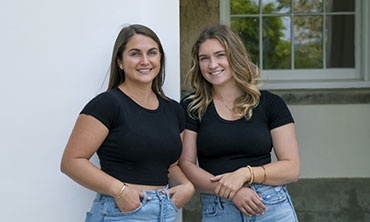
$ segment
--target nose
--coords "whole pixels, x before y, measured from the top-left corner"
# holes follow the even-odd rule
[[[142,56],[141,63],[146,65],[147,64],[149,63],[149,59],[148,59],[147,55],[143,54],[145,55]]]
[[[218,64],[215,58],[211,57],[209,61],[209,65],[208,65],[210,69],[212,69],[217,68]]]

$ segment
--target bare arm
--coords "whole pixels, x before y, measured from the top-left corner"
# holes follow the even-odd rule
[[[122,183],[114,178],[103,172],[92,163],[90,161],[91,156],[95,153],[108,134],[108,129],[103,124],[93,117],[85,114],[80,114],[75,124],[68,142],[64,151],[61,163],[61,171],[67,175],[78,183],[87,188],[103,194],[114,196],[122,187]]]
[[[295,133],[294,124],[292,123],[273,129],[271,132],[274,150],[278,160],[275,162],[264,165],[264,166],[253,167],[254,183],[262,183],[270,185],[281,185],[294,182],[299,178],[300,164],[298,150],[298,146]],[[248,181],[251,175],[249,169],[244,167],[230,173],[219,175],[212,180],[219,181],[216,191],[217,195],[226,198],[230,198],[243,214],[250,215],[254,215],[261,214],[266,208],[255,193],[251,192],[250,188],[245,187],[239,188],[242,183],[246,182],[245,175],[247,175]]]
[[[177,161],[169,167],[169,185],[170,187],[169,192],[172,197],[172,199],[175,204],[178,208],[182,208],[191,198],[195,192],[193,184],[190,182],[181,169],[178,164],[178,161]],[[183,140],[183,132],[181,135],[181,140]]]
[[[182,208],[192,197],[194,195],[195,189],[193,185],[187,178],[183,172],[178,165],[178,162],[177,162],[171,166],[169,170],[169,183],[170,187],[169,192],[175,205],[179,208]]]
[[[300,172],[300,162],[298,149],[298,145],[296,137],[294,124],[290,123],[274,129],[271,132],[274,150],[278,161],[265,165],[266,172],[263,171],[262,167],[256,167],[255,171],[256,175],[256,182],[262,182],[264,177],[264,173],[266,173],[266,178],[263,184],[274,185],[281,185],[290,183],[295,182],[298,180]]]
[[[261,166],[253,167],[253,183],[261,183],[271,185],[281,185],[297,181],[300,170],[300,165],[297,142],[293,123],[290,123],[272,130],[271,132],[274,150],[277,157],[277,161]],[[218,175],[211,180],[215,182],[219,182],[216,188],[215,193],[220,196],[226,198],[232,198],[244,183],[249,182],[251,178],[251,171],[247,167],[243,167],[233,172]]]
[[[80,114],[76,121],[75,125],[65,149],[61,162],[61,171],[81,185],[96,192],[109,195],[115,197],[119,192],[123,186],[122,182],[107,174],[98,168],[92,163],[90,161],[91,156],[96,152],[110,131],[99,121],[93,117],[85,114]],[[143,194],[137,190],[130,187],[127,187],[121,198],[116,202],[122,211],[128,211],[137,208],[141,202],[139,198]]]
[[[183,147],[183,151],[179,161],[179,165],[185,174],[192,182],[198,191],[206,193],[215,194],[214,192],[217,184],[213,182],[209,179],[215,176],[202,169],[196,164],[197,158],[197,148],[196,143],[197,133],[186,129],[184,130]]]

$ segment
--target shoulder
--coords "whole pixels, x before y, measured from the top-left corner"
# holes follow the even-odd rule
[[[109,130],[115,121],[117,118],[118,114],[120,110],[119,105],[121,99],[118,99],[119,93],[118,95],[115,89],[108,91],[99,94],[87,103],[80,113],[90,115],[101,121]]]
[[[170,109],[171,111],[182,112],[182,108],[179,102],[169,97],[167,97],[167,100],[159,96],[159,99],[163,102],[161,103],[166,104],[167,109]]]
[[[160,96],[157,97],[168,106],[172,107],[176,107],[180,106],[179,102],[172,98],[168,97],[165,97],[168,99],[165,99]]]
[[[119,89],[115,88],[115,89],[110,90],[99,94],[89,101],[84,107],[82,112],[86,112],[87,113],[100,111],[101,112],[113,112],[119,108],[126,101],[124,98],[120,93]]]
[[[270,129],[272,129],[285,124],[289,123],[294,122],[294,120],[290,111],[287,105],[284,101],[279,95],[272,93],[268,91],[261,91],[261,97],[260,101],[261,109],[265,114],[269,120],[270,125]]]
[[[194,92],[189,94],[188,94],[183,97],[180,102],[180,104],[184,107],[186,107],[188,105],[194,100],[193,97],[195,93]]]
[[[118,93],[117,90],[113,89],[108,91],[107,91],[99,94],[92,99],[90,100],[88,104],[93,104],[101,106],[107,106],[115,104],[119,101],[118,97]]]

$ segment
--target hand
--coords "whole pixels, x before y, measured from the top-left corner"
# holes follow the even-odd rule
[[[242,187],[235,195],[232,201],[238,208],[242,213],[248,216],[263,214],[265,210],[267,210],[266,206],[263,203],[260,197],[255,191],[248,187]]]
[[[144,193],[134,188],[132,188],[128,186],[122,194],[120,199],[116,200],[116,203],[121,212],[127,212],[132,211],[136,209],[140,206],[141,203],[140,198],[144,198]],[[147,200],[150,200],[151,198],[152,197],[147,197]]]
[[[193,185],[189,182],[187,183],[181,184],[170,188],[168,191],[174,204],[175,204],[178,209],[182,208],[187,202],[191,199],[195,192],[195,189]]]
[[[223,198],[232,199],[237,191],[244,185],[246,176],[244,171],[243,168],[242,168],[230,173],[228,173],[222,174],[212,178],[211,179],[212,182],[218,182],[218,183],[215,190],[215,194],[220,197]]]

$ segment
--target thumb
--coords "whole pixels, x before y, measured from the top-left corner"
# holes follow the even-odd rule
[[[139,193],[139,197],[142,198],[144,198],[144,193],[140,191]],[[151,197],[149,196],[147,196],[147,200],[151,200]]]
[[[176,188],[174,187],[172,187],[168,189],[168,192],[171,197],[176,191]]]
[[[220,180],[222,177],[222,175],[218,175],[209,179],[213,182],[216,182]]]

